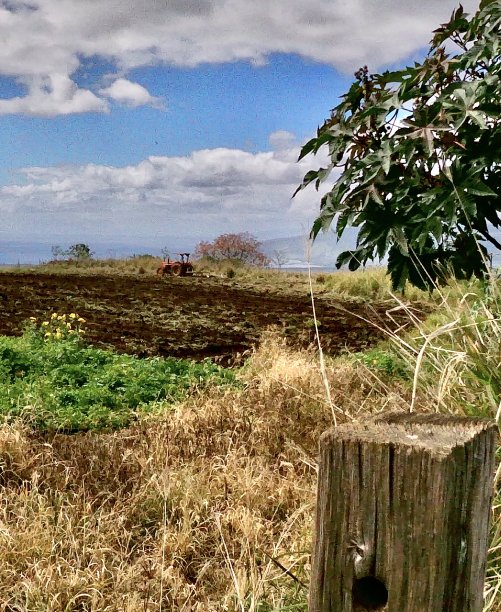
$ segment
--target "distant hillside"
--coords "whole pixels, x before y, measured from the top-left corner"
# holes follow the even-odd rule
[[[308,240],[306,235],[271,239],[263,241],[261,248],[265,254],[277,263],[278,258],[284,267],[305,267],[309,264],[313,266],[328,267],[330,268],[335,266],[336,259],[340,252],[354,247],[356,238],[356,231],[352,230],[342,237],[338,242],[334,233],[320,234],[312,245],[310,253],[308,250]]]
[[[308,240],[306,235],[272,239],[262,241],[262,251],[277,264],[276,254],[278,253],[283,267],[293,267],[303,268],[308,266],[308,259],[311,266],[316,266],[324,268],[334,268],[337,257],[341,252],[355,247],[357,230],[351,228],[346,230],[345,234],[341,240],[337,241],[335,234],[331,232],[319,235],[312,246],[310,259],[308,258],[307,251]],[[488,251],[492,253],[492,262],[494,267],[501,267],[501,252],[492,250],[491,245],[484,243]],[[497,239],[501,241],[501,231],[498,235],[494,234]],[[380,264],[377,260],[374,264]]]

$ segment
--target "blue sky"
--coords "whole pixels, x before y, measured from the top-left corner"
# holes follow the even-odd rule
[[[269,149],[268,135],[280,129],[295,133],[301,141],[307,138],[327,114],[337,98],[349,85],[352,79],[327,65],[305,60],[297,55],[273,54],[265,66],[255,67],[243,61],[214,65],[203,65],[188,69],[167,66],[137,68],[127,78],[139,83],[153,95],[163,100],[166,108],[153,108],[148,105],[133,108],[113,103],[109,113],[82,113],[49,117],[31,117],[15,114],[2,117],[0,165],[6,179],[9,172],[19,167],[93,163],[121,166],[139,162],[150,155],[189,155],[193,150],[209,148],[226,147],[256,152]],[[100,71],[99,65],[88,70],[85,79],[76,78],[77,82],[98,82]],[[0,85],[2,98],[13,91]]]
[[[447,20],[457,3],[449,0],[416,2],[392,0],[253,0],[45,0],[0,0],[0,31],[3,43],[0,71],[0,262],[49,257],[51,246],[87,242],[98,252],[136,252],[140,249],[192,249],[197,242],[230,231],[248,231],[263,239],[306,234],[318,208],[319,196],[312,190],[291,201],[291,195],[304,173],[319,160],[297,161],[300,145],[310,138],[351,82],[354,70],[367,63],[372,71],[404,64],[422,56],[434,27]],[[465,10],[475,10],[476,2],[464,2]]]

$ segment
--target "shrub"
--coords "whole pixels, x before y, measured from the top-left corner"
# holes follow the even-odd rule
[[[51,250],[52,250],[52,255],[55,260],[64,259],[76,260],[78,261],[91,259],[94,254],[88,245],[84,243],[78,243],[70,246],[66,251],[59,246],[53,246]]]

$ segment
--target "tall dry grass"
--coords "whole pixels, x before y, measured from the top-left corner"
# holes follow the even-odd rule
[[[244,390],[200,395],[179,406],[163,418],[144,419],[136,427],[111,434],[40,437],[18,426],[4,425],[0,431],[0,485],[2,489],[0,512],[0,604],[5,610],[270,610],[305,609],[313,508],[316,482],[316,450],[318,437],[332,422],[314,354],[291,352],[277,335],[268,335],[243,372]],[[378,407],[372,385],[363,382],[363,367],[341,362],[327,372],[340,422]]]

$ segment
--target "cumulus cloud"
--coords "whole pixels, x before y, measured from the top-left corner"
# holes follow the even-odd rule
[[[108,87],[100,90],[100,94],[112,99],[129,107],[134,108],[145,105],[150,105],[158,109],[165,108],[161,99],[150,94],[147,89],[137,83],[128,80],[124,78],[118,78]]]
[[[288,131],[284,130],[277,130],[269,135],[269,142],[272,149],[277,151],[290,149],[294,147],[296,139],[295,135]]]
[[[157,234],[160,228],[183,235],[205,237],[229,231],[251,231],[263,236],[275,234],[278,226],[284,234],[296,234],[309,225],[318,207],[319,195],[312,189],[291,202],[291,196],[312,161],[297,163],[298,148],[294,145],[286,156],[271,152],[251,153],[236,149],[219,148],[194,151],[191,155],[182,157],[151,156],[135,165],[116,167],[93,164],[78,166],[34,167],[22,169],[18,182],[0,188],[0,213],[8,224],[8,218],[16,216],[20,228],[19,219],[29,215],[33,226],[44,230],[57,219],[58,227],[99,227],[101,232],[112,237],[122,230],[130,238]]]
[[[20,113],[35,116],[44,116],[49,117],[69,114],[91,112],[104,112],[108,110],[107,102],[99,98],[92,92],[86,89],[81,89],[65,74],[53,74],[46,77],[37,77],[27,80],[28,92],[26,96],[0,100],[0,115],[15,114]]]
[[[74,75],[83,57],[95,56],[110,61],[124,74],[132,68],[161,63],[190,67],[205,63],[217,63],[243,60],[260,64],[272,53],[295,53],[349,72],[366,63],[375,69],[388,62],[397,62],[427,44],[431,31],[437,24],[446,20],[456,4],[457,0],[423,0],[417,3],[412,0],[316,0],[276,0],[271,3],[267,0],[146,0],[72,0],[8,0],[0,3],[0,31],[3,52],[0,56],[0,73],[20,80],[30,88],[26,97],[2,101],[3,112],[22,112],[30,114],[51,114],[58,112],[59,102],[41,89],[40,82]],[[90,91],[80,90],[74,83],[75,92],[60,103],[61,112],[82,112],[107,108]],[[119,78],[106,95],[132,105],[152,102],[140,85]],[[475,0],[464,0],[465,9],[472,11],[478,6]]]
[[[284,161],[292,162],[296,161],[298,152],[297,145],[296,136],[290,132],[285,130],[277,130],[269,135],[268,141],[271,148],[274,152],[275,157]]]

